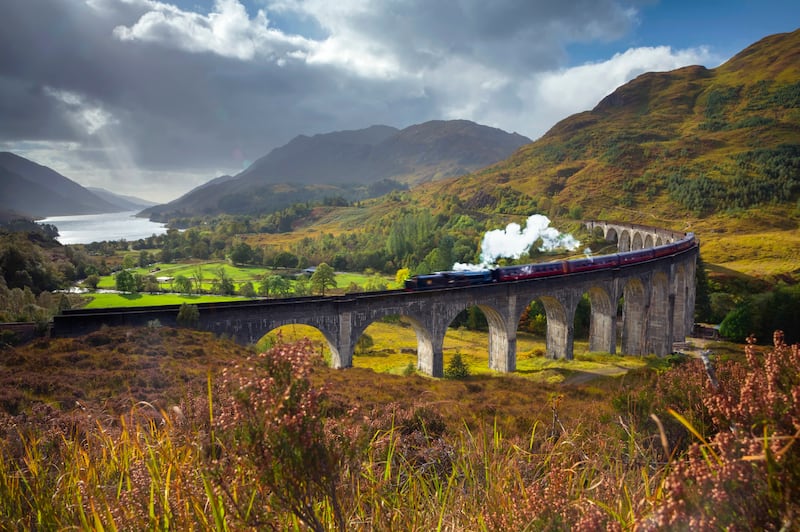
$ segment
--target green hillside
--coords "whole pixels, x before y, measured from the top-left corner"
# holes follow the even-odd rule
[[[732,265],[747,273],[794,271],[800,262],[800,237],[797,233],[800,205],[800,30],[791,33],[770,36],[752,45],[718,68],[688,67],[669,72],[643,74],[606,97],[591,111],[580,113],[561,121],[539,140],[518,150],[512,157],[481,172],[413,189],[412,196],[422,205],[466,212],[477,211],[514,214],[546,213],[555,220],[585,218],[615,219],[694,231],[701,236],[707,261]],[[751,235],[766,235],[767,243]],[[764,243],[767,256],[758,253]]]

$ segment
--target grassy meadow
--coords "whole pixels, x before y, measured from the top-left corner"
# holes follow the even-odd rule
[[[242,300],[243,298],[238,296],[198,295],[165,293],[161,294],[137,293],[103,293],[96,292],[85,295],[91,300],[83,308],[116,308],[163,305],[179,305],[183,303],[192,304],[211,302],[221,302]]]
[[[281,275],[287,274],[286,270],[275,270],[270,268],[255,266],[241,266],[233,265],[224,260],[193,263],[156,263],[144,268],[138,268],[130,269],[131,273],[143,276],[166,277],[173,278],[179,275],[185,276],[194,282],[197,268],[201,269],[203,277],[201,285],[203,291],[207,293],[213,289],[213,280],[218,277],[219,268],[223,269],[227,277],[233,280],[234,284],[237,289],[246,282],[252,282],[256,289],[264,276],[276,274]],[[361,286],[365,285],[373,276],[361,273],[337,272],[336,276],[337,288],[333,289],[332,293],[342,293],[352,283]],[[114,290],[116,285],[114,274],[101,277],[97,287],[103,289]],[[397,284],[391,276],[382,276],[389,288],[396,288]],[[167,291],[171,290],[171,282],[161,282],[161,289]]]
[[[398,375],[385,365],[382,325],[370,331],[376,352],[357,356],[356,367],[342,371],[327,368],[317,347],[303,340],[290,344],[285,337],[264,354],[205,333],[163,327],[105,328],[80,338],[40,339],[21,346],[0,348],[0,529],[7,530],[387,530],[633,530],[796,529],[799,506],[794,495],[800,486],[800,448],[797,444],[800,350],[778,344],[775,348],[712,346],[718,389],[711,388],[701,362],[690,359],[635,359],[580,353],[572,364],[540,360],[514,376],[476,372],[460,379],[434,379],[413,373]],[[534,373],[593,371],[598,365],[626,367],[624,373],[575,379],[535,378]],[[454,330],[447,347],[465,354],[482,340]],[[470,353],[470,371],[486,363]],[[525,349],[537,350],[536,342],[520,339]],[[745,426],[753,431],[730,431]]]
[[[574,342],[574,361],[547,359],[544,355],[546,349],[545,338],[518,331],[517,340],[517,375],[541,382],[556,383],[602,375],[621,375],[630,369],[643,368],[658,361],[653,357],[631,357],[589,352],[587,340]],[[365,348],[357,347],[353,363],[353,367],[369,369],[375,372],[402,375],[408,372],[409,366],[416,367],[417,340],[412,328],[404,323],[375,322],[366,329],[365,334],[371,339],[372,345]],[[474,375],[497,375],[488,365],[488,337],[486,332],[451,328],[445,336],[444,349],[444,364],[446,368],[457,352]],[[321,332],[307,325],[286,325],[271,332],[258,343],[256,350],[263,351],[275,344],[279,336],[282,341],[292,342],[307,339],[324,358],[329,356],[327,344]]]
[[[226,261],[210,261],[201,263],[156,263],[144,268],[136,268],[129,270],[133,273],[144,276],[151,275],[157,277],[174,277],[181,275],[194,280],[197,266],[201,268],[204,277],[202,285],[203,290],[208,291],[212,288],[212,280],[217,276],[218,268],[223,268],[227,276],[234,280],[236,285],[249,281],[257,284],[264,275],[274,273],[271,269],[262,267],[248,266],[235,266]],[[109,275],[100,277],[99,289],[115,289],[115,275]],[[170,283],[162,283],[163,288],[168,289]]]

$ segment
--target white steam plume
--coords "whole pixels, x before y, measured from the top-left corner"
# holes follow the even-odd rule
[[[494,265],[500,257],[517,259],[525,253],[529,251],[532,245],[541,239],[541,244],[538,248],[539,251],[550,251],[560,248],[572,251],[578,248],[581,243],[571,235],[562,233],[550,226],[550,219],[543,215],[536,214],[529,217],[524,229],[515,223],[508,224],[506,228],[489,231],[485,234],[481,246],[481,263],[477,265],[455,263],[453,270],[474,270],[483,269]]]

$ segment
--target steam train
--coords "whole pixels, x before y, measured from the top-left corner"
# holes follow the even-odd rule
[[[620,267],[643,262],[680,253],[697,245],[694,233],[689,232],[681,239],[672,243],[638,250],[606,255],[567,260],[466,271],[444,271],[431,274],[413,276],[405,281],[404,290],[411,291],[469,286],[493,283],[534,279],[566,274]]]

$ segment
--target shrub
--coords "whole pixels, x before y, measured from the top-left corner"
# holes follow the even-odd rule
[[[100,277],[96,274],[92,274],[88,276],[87,277],[85,281],[85,285],[92,290],[96,289],[100,281]]]
[[[312,358],[313,348],[307,340],[294,344],[278,344],[267,352],[249,358],[245,364],[223,372],[223,385],[231,399],[222,401],[223,408],[218,419],[220,434],[230,452],[225,458],[219,478],[221,483],[226,483],[228,475],[245,465],[252,470],[261,486],[268,488],[267,512],[271,506],[289,512],[313,530],[325,530],[323,523],[332,516],[338,530],[344,530],[344,516],[336,490],[340,472],[341,455],[336,446],[336,441],[326,437],[321,412],[322,390],[311,385],[309,378],[314,362]],[[324,509],[319,503],[327,503]]]
[[[800,445],[796,442],[800,436],[800,346],[785,346],[782,330],[774,333],[774,349],[761,357],[756,353],[754,337],[747,338],[746,364],[728,361],[716,368],[716,383],[707,378],[703,389],[702,404],[713,421],[714,436],[706,438],[679,415],[674,415],[696,434],[698,442],[692,445],[686,457],[676,463],[664,482],[666,498],[649,523],[660,529],[685,528],[699,530],[721,529],[774,530],[791,528],[800,510],[796,495],[800,486]]]
[[[753,310],[749,302],[744,302],[728,313],[720,324],[720,334],[725,338],[735,342],[741,342],[751,334],[753,333],[753,320],[752,318]]]
[[[355,349],[356,353],[363,354],[368,352],[374,345],[374,341],[371,335],[370,335],[365,332],[361,335],[356,343]]]
[[[199,324],[199,308],[195,305],[190,305],[186,303],[182,303],[177,316],[177,325],[185,327],[197,327]]]
[[[470,373],[468,364],[463,361],[461,354],[457,352],[450,361],[447,367],[444,371],[444,377],[448,379],[453,379],[457,380],[469,377]]]
[[[252,282],[248,281],[240,285],[239,290],[239,294],[242,296],[252,298],[256,297],[257,294]]]

